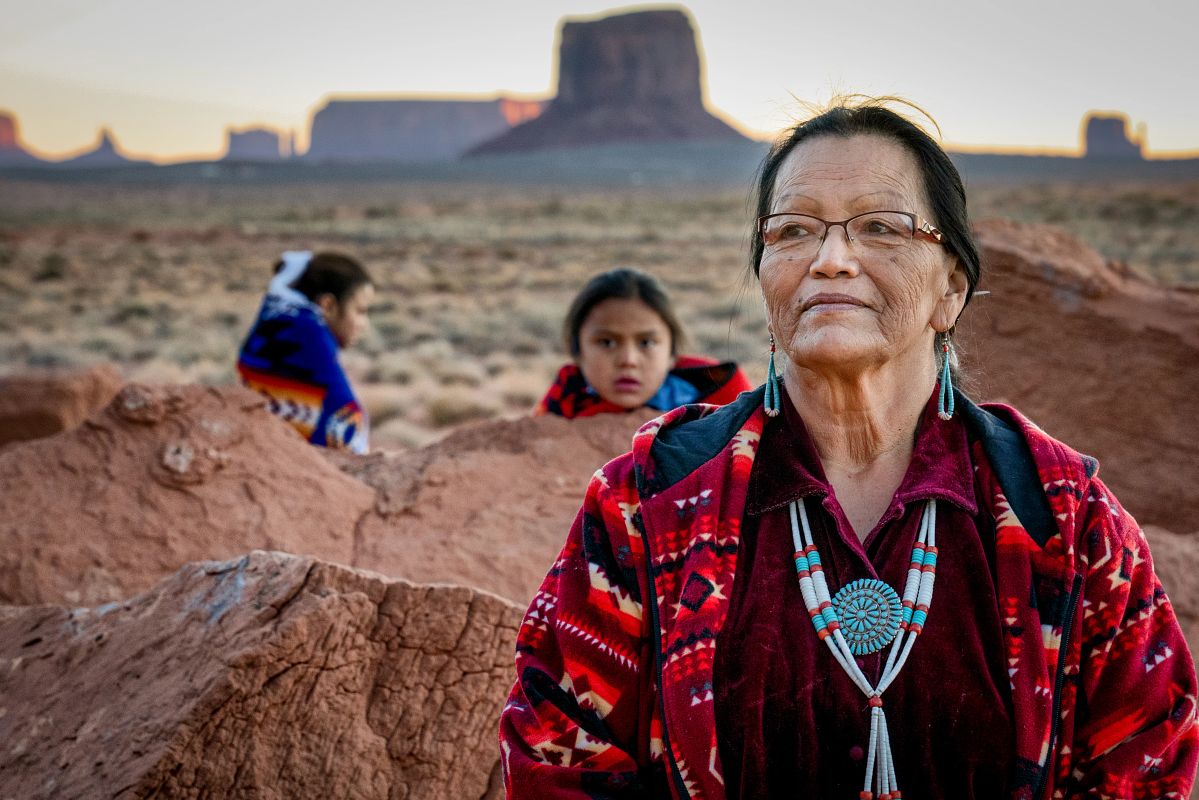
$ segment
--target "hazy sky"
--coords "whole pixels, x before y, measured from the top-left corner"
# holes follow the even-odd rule
[[[550,95],[554,90],[555,34],[561,17],[595,15],[614,6],[593,0],[512,0],[503,3],[460,0],[290,0],[0,0],[0,108],[17,114],[23,141],[43,155],[58,155],[91,145],[100,126],[111,126],[126,151],[159,159],[219,153],[224,148],[224,127],[262,123],[295,130],[303,146],[311,114],[329,94]],[[1192,0],[1058,2],[1054,0],[918,0],[914,2],[799,0],[693,0],[689,5],[707,62],[708,105],[749,133],[768,136],[799,113],[798,99],[823,102],[835,91],[903,95],[919,103],[938,120],[948,144],[964,147],[1077,148],[1082,114],[1091,109],[1119,110],[1146,124],[1152,152],[1199,150],[1199,109],[1194,81],[1199,74],[1199,2]]]

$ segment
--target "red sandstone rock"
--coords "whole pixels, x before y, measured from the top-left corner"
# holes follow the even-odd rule
[[[633,431],[649,414],[614,415],[573,422],[551,417],[489,422],[459,431],[425,450],[393,455],[343,456],[304,443],[290,427],[265,411],[260,396],[240,388],[130,386],[103,412],[76,430],[51,439],[10,446],[0,457],[0,602],[94,604],[123,598],[146,589],[187,561],[230,557],[255,548],[301,553],[423,582],[444,581],[483,588],[523,604],[531,597],[564,541],[591,475],[599,465],[628,448]]]
[[[1073,237],[1054,227],[992,220],[976,226],[983,257],[983,287],[993,294],[974,299],[961,318],[959,339],[973,397],[1010,402],[1054,436],[1101,461],[1100,476],[1139,522],[1187,532],[1199,528],[1199,424],[1194,409],[1199,383],[1199,292],[1161,286],[1117,262],[1109,262]]]
[[[742,135],[705,109],[701,81],[702,66],[691,21],[681,10],[662,9],[621,14],[592,21],[567,21],[561,26],[557,94],[543,114],[473,149],[474,155],[623,142],[650,142],[696,140],[744,140]]]
[[[214,389],[197,386],[158,388],[130,385],[102,412],[76,429],[55,437],[8,446],[0,455],[0,602],[27,604],[47,602],[88,605],[126,597],[150,587],[188,561],[232,557],[252,549],[282,549],[343,563],[353,562],[355,524],[374,504],[374,491],[337,471],[291,429],[265,409],[261,396],[240,387]]]
[[[0,796],[30,800],[66,798],[229,797],[299,800],[306,798],[418,798],[436,800],[499,795],[496,723],[511,677],[512,651],[522,609],[493,596],[466,588],[421,586],[294,556],[258,552],[232,562],[189,564],[151,591],[122,603],[95,608],[0,607]]]
[[[105,406],[122,387],[120,372],[110,365],[100,365],[86,370],[74,371],[51,370],[0,377],[0,446],[12,442],[39,438],[75,428],[89,416]]]
[[[354,457],[327,451],[347,472],[379,489],[374,513],[360,522],[355,565],[423,582],[446,581],[485,589],[524,605],[533,595],[565,541],[593,472],[607,461],[629,449],[635,428],[653,416],[648,411],[626,415],[606,415],[570,421],[555,416],[491,421],[458,430],[439,443],[415,452]]]

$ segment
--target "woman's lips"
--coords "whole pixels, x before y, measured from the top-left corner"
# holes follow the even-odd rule
[[[801,307],[801,312],[815,310],[819,312],[830,311],[851,310],[857,308],[863,308],[867,305],[858,298],[849,295],[830,293],[822,293],[813,296],[804,301]]]

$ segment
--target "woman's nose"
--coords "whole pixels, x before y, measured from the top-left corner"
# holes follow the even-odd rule
[[[809,267],[809,273],[823,277],[835,277],[839,276],[852,277],[858,274],[859,268],[857,257],[847,230],[844,226],[830,226]]]

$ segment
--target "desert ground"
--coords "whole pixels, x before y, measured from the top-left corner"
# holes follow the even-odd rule
[[[739,360],[755,380],[764,376],[765,339],[761,306],[745,264],[751,212],[748,187],[580,189],[412,182],[185,185],[133,185],[0,180],[0,375],[38,367],[115,363],[129,380],[218,384],[233,382],[236,351],[255,314],[276,257],[285,249],[341,250],[361,258],[378,282],[370,333],[342,358],[372,416],[374,447],[400,449],[423,445],[466,420],[527,413],[565,357],[560,338],[561,318],[573,293],[590,274],[618,266],[635,266],[654,273],[668,286],[691,336],[686,351]],[[1102,253],[1168,283],[1199,285],[1199,182],[1154,185],[1078,183],[970,185],[971,216],[1050,223],[1065,228]]]

